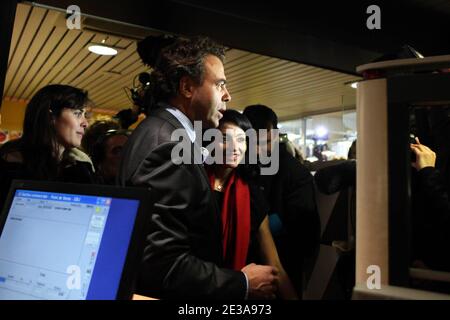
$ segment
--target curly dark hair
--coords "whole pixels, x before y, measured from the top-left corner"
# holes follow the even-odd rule
[[[223,63],[225,58],[225,48],[206,37],[196,37],[192,38],[177,38],[169,39],[165,38],[160,41],[150,41],[146,38],[148,46],[154,45],[154,48],[147,48],[148,57],[142,57],[146,53],[141,49],[140,53],[142,60],[153,68],[150,81],[150,87],[147,91],[145,100],[148,107],[152,108],[157,102],[166,102],[178,94],[180,79],[184,76],[188,76],[194,80],[199,85],[203,82],[205,69],[204,60],[206,56],[211,55],[218,57]],[[159,55],[154,53],[159,51]]]

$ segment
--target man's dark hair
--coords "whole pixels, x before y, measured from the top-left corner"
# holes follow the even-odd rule
[[[224,62],[225,54],[225,48],[206,37],[197,37],[189,39],[185,38],[176,38],[171,40],[163,39],[159,36],[160,41],[147,41],[148,46],[147,51],[149,56],[144,58],[145,52],[141,49],[141,57],[147,64],[153,68],[150,81],[150,87],[146,94],[146,104],[151,107],[156,103],[161,101],[166,102],[171,98],[175,97],[178,93],[180,79],[184,76],[188,76],[194,80],[199,85],[203,82],[205,69],[204,60],[207,55],[211,55],[215,56]],[[149,47],[153,45],[153,50]]]
[[[243,114],[251,121],[252,125],[255,130],[264,129],[268,129],[272,124],[273,129],[276,129],[278,124],[278,119],[276,113],[270,108],[264,105],[258,104],[249,106],[244,109]]]

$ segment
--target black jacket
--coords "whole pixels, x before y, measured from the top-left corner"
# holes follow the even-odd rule
[[[198,164],[176,164],[170,160],[172,151],[177,142],[170,140],[174,130],[184,128],[174,116],[162,107],[152,112],[135,130],[129,139],[124,150],[124,156],[119,175],[119,184],[146,187],[154,194],[156,200],[151,212],[152,217],[138,286],[139,293],[157,297],[192,299],[196,298],[235,299],[243,299],[246,291],[246,281],[243,273],[221,268],[222,260],[222,251],[219,209],[214,199],[204,167]],[[191,148],[198,148],[195,144]]]
[[[317,186],[320,191],[325,194],[329,195],[347,188],[356,186],[356,160],[346,160],[348,161],[343,161],[337,164],[322,168],[316,172],[314,178]]]
[[[270,209],[269,214],[277,213],[282,223],[281,231],[277,234],[273,234],[274,239],[280,259],[298,293],[303,291],[303,272],[306,268],[313,260],[318,251],[320,242],[320,219],[318,213],[316,204],[313,177],[307,168],[291,155],[287,151],[284,144],[280,144],[279,153],[279,168],[278,173],[272,176],[261,176],[260,184],[264,189],[264,193],[269,204]]]
[[[270,207],[269,213],[279,213],[283,226],[283,233],[280,239],[275,239],[281,241],[283,247],[289,247],[290,255],[292,259],[294,254],[299,257],[310,256],[314,253],[318,247],[320,239],[320,221],[316,205],[313,177],[307,168],[291,155],[287,151],[284,144],[280,144],[279,153],[279,168],[278,173],[272,176],[261,176],[260,183],[264,190],[265,195]]]
[[[0,209],[2,208],[7,196],[12,180],[16,179],[25,180],[42,180],[41,178],[37,178],[35,172],[29,172],[21,161],[11,161],[5,160],[9,154],[19,154],[21,159],[21,141],[17,140],[14,140],[5,145],[0,148]],[[89,160],[86,154],[78,150],[75,154],[82,154],[84,158],[76,160],[76,158],[67,156],[64,161],[60,163],[59,172],[55,177],[48,177],[46,180],[53,181],[88,184],[95,184],[99,182],[94,173],[92,164],[85,160]]]

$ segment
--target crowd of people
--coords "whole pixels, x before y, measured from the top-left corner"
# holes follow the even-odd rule
[[[86,91],[66,85],[48,85],[38,91],[26,107],[22,138],[7,143],[0,148],[0,205],[4,202],[12,179],[27,179],[143,187],[153,192],[155,201],[150,213],[152,217],[137,281],[138,293],[156,298],[255,299],[301,299],[304,283],[304,262],[316,255],[320,242],[320,221],[316,206],[313,174],[290,153],[288,144],[277,141],[278,118],[268,106],[254,105],[246,107],[243,113],[225,107],[231,99],[224,68],[225,48],[207,38],[174,38],[150,37],[145,40],[145,48],[138,47],[142,60],[153,69],[146,98],[147,108],[146,117],[131,133],[114,120],[96,122],[88,127],[86,111],[91,102]],[[426,196],[440,214],[436,219],[448,225],[448,192],[437,181],[439,174],[434,168],[435,155],[431,150],[418,142],[410,146],[417,156],[416,169],[421,172]],[[208,157],[194,126],[195,121],[201,123],[203,129],[218,128],[221,138],[214,141],[214,151],[222,154],[225,161],[211,164],[195,161],[195,153]],[[173,140],[173,133],[180,129],[188,135],[191,161],[176,161],[172,152],[179,142]],[[267,163],[249,161],[251,152],[255,152],[259,161],[262,153],[278,157],[278,170],[270,175],[261,174]],[[254,144],[246,134],[251,128],[258,133]]]

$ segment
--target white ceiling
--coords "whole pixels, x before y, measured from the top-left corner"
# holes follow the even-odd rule
[[[112,113],[132,105],[123,88],[132,86],[133,80],[137,74],[149,70],[142,63],[136,51],[136,40],[152,32],[134,27],[133,29],[117,23],[108,22],[90,17],[83,21],[81,30],[70,30],[65,26],[65,13],[50,10],[22,3],[18,5],[11,44],[4,93],[4,98],[29,100],[38,89],[50,83],[58,83],[69,84],[89,91],[90,97],[101,111]],[[242,109],[247,105],[259,103],[273,107],[281,119],[288,119],[300,115],[339,109],[355,105],[355,90],[345,84],[360,79],[354,76],[288,61],[234,49],[229,49],[227,53],[225,68],[232,100],[229,104],[229,108]],[[86,46],[91,42],[102,42],[122,48],[116,56],[99,56],[88,51]]]

